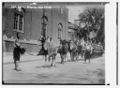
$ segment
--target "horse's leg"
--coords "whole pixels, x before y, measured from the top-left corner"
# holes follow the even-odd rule
[[[64,59],[63,55],[59,55],[61,56],[61,65],[63,63],[63,59]]]
[[[90,64],[91,55],[90,53],[89,56],[89,62]]]
[[[66,63],[68,59],[68,54],[67,52],[65,59]]]
[[[83,51],[83,56],[82,56],[84,60],[85,58],[85,51]]]
[[[50,61],[51,56],[49,54],[48,59],[49,63]]]
[[[51,56],[52,60],[51,62],[51,66],[53,66],[53,56]]]
[[[73,53],[72,58],[73,56],[73,61],[75,61],[75,55]]]
[[[55,62],[56,56],[55,53],[52,58],[53,67],[54,65],[55,67]]]
[[[55,66],[55,55],[53,55],[53,66]]]
[[[47,55],[45,55],[45,63],[47,60]]]
[[[61,65],[63,62],[63,56],[61,55],[60,54],[61,58]]]
[[[81,55],[82,60],[83,58],[84,55],[82,54],[84,54],[82,50]]]
[[[80,55],[82,59],[82,52],[80,52]]]
[[[73,57],[72,59],[72,52],[70,52],[70,57],[72,62]]]
[[[89,64],[90,62],[90,57],[89,59]]]
[[[73,51],[71,55],[72,55],[72,61],[74,61],[74,56],[75,58]]]
[[[71,53],[71,59],[73,62],[74,58],[73,53]]]
[[[64,59],[62,59],[62,63],[64,63],[65,57],[65,56],[64,54],[62,58]]]
[[[71,59],[71,51],[70,53],[70,61]]]
[[[54,64],[55,55],[53,55],[55,54],[51,55],[52,61],[51,62],[51,66],[55,65]]]
[[[86,56],[86,52],[83,53],[84,62],[86,63],[86,58],[87,60]]]
[[[78,53],[76,51],[76,62],[78,59]]]
[[[78,59],[78,55],[76,51],[75,61],[76,60],[77,62]]]
[[[65,54],[64,57],[63,62],[68,61],[66,60],[67,58],[67,54]]]
[[[86,63],[86,58],[84,58],[84,62]]]

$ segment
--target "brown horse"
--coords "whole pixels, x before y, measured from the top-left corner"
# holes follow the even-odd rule
[[[61,57],[61,63],[64,63],[65,59],[67,56],[67,54],[69,50],[69,42],[65,40],[61,40],[60,43],[60,45],[58,49],[57,53],[59,53]]]

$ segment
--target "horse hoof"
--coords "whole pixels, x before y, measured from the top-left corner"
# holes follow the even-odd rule
[[[61,62],[61,64],[64,64],[64,62]]]
[[[20,69],[14,69],[17,71],[23,71]]]

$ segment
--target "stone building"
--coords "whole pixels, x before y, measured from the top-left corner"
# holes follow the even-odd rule
[[[21,3],[4,3],[2,9],[2,25],[3,43],[3,51],[8,52],[14,51],[13,50],[14,45],[14,41],[16,38],[16,33],[19,33],[20,38],[22,46],[23,47],[25,47],[28,52],[37,52],[39,51],[41,47],[41,42],[39,41],[41,34],[42,36],[43,28],[42,22],[43,20],[43,15],[47,16],[46,17],[46,23],[45,30],[46,28],[45,34],[46,38],[48,36],[53,38],[53,42],[54,41],[56,45],[58,45],[60,41],[59,42],[60,38],[63,39],[68,39],[67,28],[68,30],[68,10],[65,6],[61,5],[51,4],[37,4],[37,5],[33,3],[31,6],[31,4]]]

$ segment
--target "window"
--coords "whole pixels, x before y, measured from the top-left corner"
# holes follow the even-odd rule
[[[62,35],[63,26],[62,23],[59,23],[58,26],[58,39],[60,39],[61,41]]]
[[[15,31],[20,32],[22,32],[23,34],[24,30],[24,19],[23,15],[16,13],[14,15],[14,27]]]

